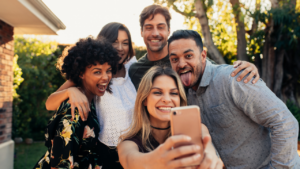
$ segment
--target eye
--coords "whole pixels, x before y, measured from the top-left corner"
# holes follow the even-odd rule
[[[186,58],[191,58],[192,56],[193,55],[190,54],[186,55]]]
[[[107,73],[112,73],[112,72],[111,68],[110,70],[107,70]]]
[[[172,58],[171,61],[174,62],[178,61],[178,58]]]
[[[162,94],[160,93],[162,92],[156,91],[154,92],[153,93],[153,94],[158,95]]]
[[[177,92],[172,92],[171,95],[179,95],[179,93]]]
[[[146,30],[151,30],[153,28],[151,27],[145,27]]]
[[[96,72],[93,73],[95,74],[101,74],[101,72],[100,71],[96,71]]]

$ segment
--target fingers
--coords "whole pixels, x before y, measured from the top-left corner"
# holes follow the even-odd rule
[[[257,74],[256,76],[255,74],[255,78],[252,82],[254,85],[260,78],[260,77],[258,73]]]
[[[238,60],[233,63],[233,67],[235,68],[242,64],[242,61]]]
[[[206,154],[204,154],[204,156],[203,160],[200,165],[198,169],[204,169],[213,168],[216,166],[216,162],[214,165],[212,162],[212,158],[210,157]]]
[[[168,168],[175,168],[187,166],[190,166],[196,163],[199,163],[201,155],[200,157],[200,154],[196,153],[198,154],[195,154],[191,156],[178,159],[170,161],[168,164]]]
[[[82,121],[86,121],[86,119],[83,113],[82,107],[77,105],[76,107],[77,107],[79,114],[82,120]]]
[[[208,135],[204,137],[203,140],[203,149],[205,150],[208,144],[209,142],[210,144],[211,139],[212,138]]]
[[[167,158],[169,160],[170,160],[181,157],[187,155],[191,154],[200,153],[201,148],[199,147],[201,146],[195,145],[185,145],[187,146],[182,146],[175,148],[174,149],[169,151]]]
[[[191,140],[191,138],[187,136],[181,135],[175,135],[177,136],[172,136],[168,138],[162,146],[161,148],[164,150],[162,151],[171,150],[176,144],[181,143],[189,143]]]
[[[236,76],[240,71],[244,69],[243,66],[243,64],[239,64],[241,65],[237,65],[239,66],[237,67],[236,68],[231,74],[232,77]]]

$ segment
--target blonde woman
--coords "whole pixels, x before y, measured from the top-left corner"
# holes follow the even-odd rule
[[[187,105],[186,97],[183,86],[178,76],[171,68],[153,67],[146,73],[141,82],[137,94],[134,111],[133,122],[128,132],[121,136],[121,141],[118,147],[118,151],[120,162],[125,169],[146,168],[153,168],[157,169],[162,168],[175,168],[188,166],[196,161],[200,161],[200,146],[195,145],[184,146],[172,149],[176,143],[185,143],[190,141],[189,137],[184,135],[174,136],[170,136],[170,109],[173,107],[183,106]],[[222,168],[222,161],[218,158],[210,140],[210,136],[206,127],[202,123],[202,128],[205,157],[198,168]],[[194,155],[178,159],[176,158],[193,153]]]

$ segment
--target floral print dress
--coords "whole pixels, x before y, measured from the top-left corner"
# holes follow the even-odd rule
[[[62,169],[96,169],[100,168],[98,164],[99,159],[97,153],[95,152],[97,144],[98,134],[100,129],[93,100],[90,108],[91,110],[86,121],[82,121],[80,117],[77,109],[75,109],[75,117],[73,121],[71,119],[71,105],[66,100],[62,103],[53,116],[50,120],[46,129],[45,138],[45,146],[49,149],[42,157],[35,166],[34,169],[49,169],[52,167]]]

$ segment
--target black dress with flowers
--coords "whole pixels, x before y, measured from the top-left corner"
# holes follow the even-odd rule
[[[45,145],[48,149],[46,153],[42,157],[35,166],[34,169],[49,169],[52,167],[62,169],[78,168],[83,169],[96,169],[100,168],[99,163],[98,165],[99,157],[95,151],[96,149],[99,131],[100,131],[99,122],[98,123],[95,107],[93,101],[91,105],[89,115],[86,121],[82,121],[79,117],[78,109],[75,109],[75,117],[73,121],[71,119],[71,105],[66,100],[62,103],[53,116],[50,120],[46,129],[45,138]]]

